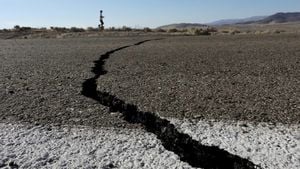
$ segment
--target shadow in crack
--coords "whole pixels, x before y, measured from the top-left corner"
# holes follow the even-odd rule
[[[129,104],[113,95],[106,92],[97,91],[97,79],[102,75],[106,74],[107,72],[104,68],[105,60],[109,58],[113,53],[129,47],[137,46],[149,41],[154,41],[152,40],[145,40],[129,46],[125,46],[108,52],[102,55],[99,60],[95,61],[95,65],[92,70],[95,76],[85,81],[82,85],[82,94],[97,101],[101,104],[109,108],[111,112],[120,112],[125,120],[130,123],[137,123],[142,124],[147,131],[156,135],[158,139],[160,139],[164,147],[168,150],[173,152],[179,156],[181,160],[188,163],[194,167],[199,167],[207,169],[248,169],[261,168],[248,160],[232,154],[215,146],[206,146],[197,141],[192,139],[189,135],[179,132],[169,121],[158,116],[154,113],[148,112],[143,112],[138,110],[137,106]],[[157,41],[161,39],[153,39]]]

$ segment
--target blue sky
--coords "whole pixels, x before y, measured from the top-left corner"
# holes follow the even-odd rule
[[[0,28],[10,28],[16,25],[38,27],[62,26],[69,27],[74,26],[81,27],[98,26],[99,10],[104,9],[105,23],[106,28],[111,26],[120,27],[124,25],[137,28],[146,27],[157,27],[165,24],[186,22],[201,23],[205,23],[221,19],[244,18],[244,17],[268,15],[278,12],[300,12],[300,0],[0,0]]]

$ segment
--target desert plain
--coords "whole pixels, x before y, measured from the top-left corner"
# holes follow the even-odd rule
[[[196,140],[210,146],[217,146],[251,161],[262,168],[298,168],[300,164],[299,158],[300,136],[299,130],[300,114],[300,35],[296,33],[283,33],[281,34],[261,34],[194,36],[151,35],[97,36],[58,38],[14,38],[0,40],[0,119],[1,135],[0,167],[10,167],[17,166],[23,168],[33,167],[86,168],[188,168],[192,167],[171,151],[165,149],[153,133],[148,133],[143,124],[132,124],[125,120],[122,114],[82,94],[83,84],[86,80],[95,76],[93,69],[103,55],[110,55],[102,61],[102,69],[106,70],[96,79],[97,91],[106,92],[129,104],[135,105],[138,111],[151,113],[163,119],[168,119],[181,132],[186,133]],[[61,145],[66,151],[52,145],[64,139]],[[231,133],[236,141],[228,140]],[[101,152],[108,148],[114,153]],[[93,146],[85,148],[91,140]],[[97,140],[102,136],[107,139]],[[29,142],[33,137],[38,139]],[[24,149],[25,145],[32,148]],[[43,142],[39,141],[48,138]],[[83,154],[83,159],[79,160]]]

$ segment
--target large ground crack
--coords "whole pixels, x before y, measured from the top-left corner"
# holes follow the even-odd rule
[[[148,112],[143,112],[138,110],[137,106],[129,104],[113,95],[106,92],[97,91],[97,79],[102,75],[106,74],[107,72],[104,68],[105,62],[110,56],[112,54],[123,49],[140,45],[146,42],[156,40],[162,40],[160,39],[153,39],[151,40],[145,40],[132,45],[125,46],[109,51],[101,56],[97,61],[94,61],[95,65],[92,70],[95,76],[85,81],[82,85],[82,94],[97,101],[101,104],[109,108],[111,112],[120,112],[125,120],[130,123],[140,123],[147,131],[156,135],[161,141],[163,146],[168,150],[173,152],[179,156],[181,160],[188,163],[194,167],[200,167],[206,169],[248,169],[261,168],[248,160],[232,154],[215,146],[206,146],[197,141],[192,139],[189,135],[180,132],[167,120],[160,117],[154,113]]]

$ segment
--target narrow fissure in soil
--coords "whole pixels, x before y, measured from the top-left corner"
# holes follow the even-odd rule
[[[100,104],[109,108],[110,112],[119,112],[126,121],[133,124],[140,124],[149,132],[155,134],[165,148],[165,149],[173,152],[179,156],[181,160],[188,163],[193,167],[200,167],[206,169],[248,169],[261,168],[248,160],[232,154],[215,146],[206,146],[197,141],[192,139],[189,135],[179,132],[169,121],[160,117],[154,113],[139,111],[136,105],[129,104],[113,95],[106,92],[97,91],[97,80],[101,75],[105,75],[107,72],[104,68],[105,62],[113,53],[131,47],[137,46],[150,41],[159,40],[163,39],[153,39],[151,40],[145,40],[131,45],[125,46],[109,51],[102,55],[98,60],[94,61],[95,64],[91,71],[95,74],[95,76],[85,81],[82,85],[82,94],[87,97],[98,101]]]

